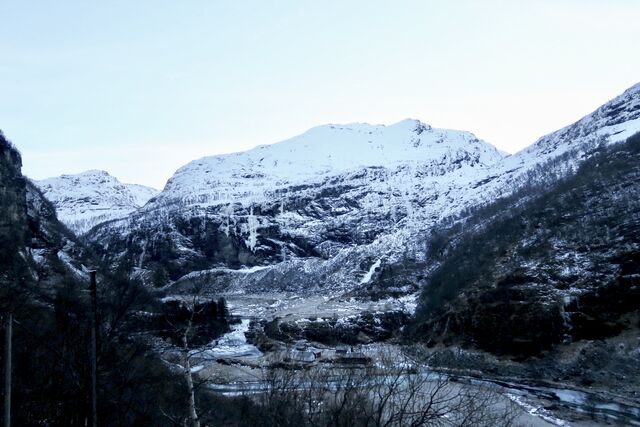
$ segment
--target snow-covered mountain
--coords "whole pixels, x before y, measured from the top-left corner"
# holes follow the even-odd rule
[[[55,206],[59,219],[77,234],[83,234],[97,224],[110,220],[124,217],[142,206],[153,197],[158,194],[158,190],[137,184],[123,184],[105,171],[95,170],[90,170],[76,175],[64,175],[34,182],[44,194]]]
[[[382,167],[393,169],[404,166],[419,166],[430,165],[436,173],[437,166],[446,167],[453,164],[468,163],[473,169],[466,171],[468,175],[478,175],[478,171],[496,163],[503,157],[495,148],[470,133],[443,129],[435,129],[417,120],[408,119],[390,126],[365,124],[331,125],[319,126],[291,139],[272,145],[262,145],[248,151],[231,154],[208,157],[194,161],[179,169],[168,182],[166,188],[160,195],[157,204],[161,204],[173,201],[182,201],[187,204],[212,205],[241,201],[254,203],[271,199],[276,193],[291,186],[320,181],[328,177],[373,167]]]
[[[140,210],[126,218],[106,224],[93,231],[89,238],[110,245],[101,247],[107,259],[116,253],[125,258],[136,255],[130,262],[143,270],[167,269],[172,280],[194,271],[213,268],[269,266],[266,270],[249,277],[249,281],[260,276],[256,287],[269,288],[275,280],[280,287],[312,288],[320,284],[314,275],[299,276],[305,271],[322,269],[329,286],[345,287],[360,283],[373,265],[382,257],[394,257],[405,252],[403,241],[425,222],[432,223],[458,201],[447,197],[452,188],[467,187],[486,175],[504,157],[494,147],[467,132],[437,129],[415,120],[406,120],[391,126],[376,126],[364,124],[320,126],[290,140],[240,153],[206,158],[192,162],[179,170],[169,181],[162,193]],[[290,275],[294,284],[278,279],[281,274]],[[269,273],[281,269],[280,273]]]
[[[423,263],[427,258],[427,243],[431,229],[445,218],[461,214],[466,210],[512,193],[532,180],[554,180],[573,170],[600,145],[624,140],[640,128],[640,91],[637,85],[578,122],[543,138],[518,154],[506,156],[468,132],[437,129],[411,119],[387,127],[362,124],[320,126],[289,140],[240,153],[202,158],[180,168],[157,197],[130,216],[96,227],[88,237],[107,261],[135,266],[135,271],[148,278],[152,271],[157,285],[176,280],[175,289],[198,282],[207,284],[212,291],[286,289],[300,291],[354,290],[385,279],[396,266]],[[405,279],[386,285],[407,291],[411,280]]]

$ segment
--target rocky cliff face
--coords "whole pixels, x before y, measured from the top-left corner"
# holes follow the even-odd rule
[[[33,183],[21,174],[21,156],[17,149],[0,134],[0,261],[3,283],[16,291],[22,292],[33,286],[37,285],[39,293],[45,293],[65,275],[71,274],[84,279],[86,275],[83,271],[82,263],[97,264],[97,260],[90,261],[92,256],[86,247],[78,242],[74,234],[58,221],[54,207]]]
[[[188,317],[190,326],[198,329],[198,337],[209,342],[228,327],[226,321],[211,316],[215,303],[200,304],[210,314],[196,319],[183,312],[163,314],[160,302],[142,290],[139,284],[109,273],[74,234],[58,221],[54,207],[34,184],[22,176],[20,154],[0,133],[0,315],[4,326],[8,312],[13,317],[12,357],[14,362],[12,374],[12,420],[15,425],[80,425],[90,418],[91,408],[87,397],[91,382],[88,352],[92,310],[87,289],[87,275],[84,266],[98,270],[98,337],[98,353],[101,382],[98,413],[109,414],[119,423],[134,425],[160,425],[164,419],[153,419],[156,409],[137,418],[142,409],[134,409],[135,415],[124,415],[133,407],[131,396],[145,396],[139,408],[149,407],[149,395],[153,400],[157,394],[168,400],[182,395],[183,391],[149,393],[149,390],[162,390],[169,384],[181,384],[151,353],[152,349],[140,341],[141,334],[167,330],[167,317],[175,326]],[[136,316],[144,307],[144,317]],[[157,382],[149,383],[148,378],[157,378]],[[127,395],[122,401],[116,396]]]
[[[0,131],[0,267],[0,287],[14,286],[28,279],[28,272],[27,253],[26,249],[28,228],[27,224],[26,181],[21,173],[22,162],[20,154]]]
[[[70,274],[82,281],[88,280],[86,270],[97,268],[101,263],[82,242],[81,243],[74,233],[58,220],[55,207],[42,193],[34,183],[27,181],[26,191],[27,213],[27,220],[30,237],[28,247],[30,255],[34,263],[34,273],[42,289],[48,288],[65,275]]]
[[[0,196],[1,200],[0,207],[1,211],[0,220],[0,227],[4,237],[8,231],[17,231],[23,235],[17,242],[24,242],[24,227],[20,225],[25,224],[26,217],[25,190],[25,180],[21,173],[22,162],[20,154],[6,138],[0,132]]]

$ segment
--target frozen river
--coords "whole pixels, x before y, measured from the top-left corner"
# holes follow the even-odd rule
[[[204,360],[213,360],[229,358],[259,358],[264,354],[259,351],[257,347],[247,342],[245,334],[249,329],[250,319],[243,319],[240,323],[231,325],[232,330],[210,344],[209,348],[202,350],[195,350],[194,352],[200,358]]]

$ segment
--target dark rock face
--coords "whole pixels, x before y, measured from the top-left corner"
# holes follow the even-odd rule
[[[624,256],[619,260],[621,269],[619,276],[605,287],[599,288],[585,294],[578,298],[573,300],[567,305],[566,310],[570,317],[570,335],[576,339],[597,339],[618,334],[628,326],[629,322],[625,315],[637,311],[640,300],[640,253],[636,252]]]
[[[312,319],[301,322],[285,321],[279,318],[274,319],[263,326],[265,335],[270,338],[285,342],[293,342],[297,340],[305,340],[330,345],[342,344],[353,345],[384,341],[398,335],[402,326],[406,324],[409,315],[403,312],[395,312],[375,313],[365,312],[359,315],[343,319],[327,318]]]
[[[175,280],[190,272],[220,266],[235,268],[245,265],[250,266],[266,262],[274,262],[280,258],[281,250],[274,242],[278,236],[278,229],[270,228],[261,229],[260,244],[253,252],[246,244],[240,233],[225,233],[224,222],[219,217],[208,218],[204,212],[202,216],[183,215],[177,212],[171,214],[160,223],[141,220],[137,223],[137,216],[131,221],[136,226],[129,230],[127,238],[123,239],[112,232],[102,233],[103,228],[95,230],[91,237],[96,253],[109,263],[114,263],[126,268],[144,267],[150,270],[162,269],[166,271],[168,279]],[[294,247],[295,251],[304,252],[301,248]],[[118,259],[119,254],[125,255]]]
[[[26,189],[26,181],[21,173],[21,167],[22,165],[20,153],[6,140],[0,131],[0,238],[2,242],[2,246],[10,245],[15,247],[25,243],[26,239],[26,205],[25,201]]]
[[[38,284],[41,291],[48,289],[51,284],[72,271],[80,272],[82,264],[97,266],[97,263],[85,246],[79,243],[76,237],[63,225],[58,221],[55,209],[34,184],[22,175],[21,170],[22,163],[20,154],[10,142],[0,133],[0,267],[0,280],[23,291],[27,288],[27,283]]]
[[[416,333],[424,339],[448,343],[460,341],[494,352],[525,356],[537,354],[562,342],[611,337],[632,326],[631,320],[640,307],[640,134],[623,144],[603,149],[584,163],[576,173],[550,188],[529,188],[496,206],[480,209],[465,221],[466,233],[454,226],[432,242],[432,253],[440,255],[440,265],[425,287],[417,317]]]
[[[31,181],[26,180],[26,198],[28,237],[27,248],[34,261],[32,271],[42,290],[53,290],[57,282],[66,275],[71,274],[83,280],[88,280],[84,268],[99,268],[102,264],[89,249],[64,225],[58,220],[54,206]]]
[[[232,218],[226,211],[230,206],[194,207],[161,206],[132,214],[130,218],[112,223],[106,223],[92,230],[87,236],[95,251],[108,263],[140,267],[152,270],[161,267],[165,268],[171,281],[191,272],[223,266],[232,269],[248,266],[275,264],[291,257],[313,257],[326,258],[330,256],[332,245],[339,248],[370,243],[386,229],[393,228],[389,218],[378,218],[372,214],[360,218],[360,208],[356,201],[344,196],[345,185],[341,182],[328,187],[306,188],[310,194],[301,195],[289,194],[283,203],[308,224],[314,223],[312,233],[302,234],[296,224],[285,230],[277,220],[280,210],[280,201],[266,202],[249,209],[240,205],[234,206]],[[254,246],[249,243],[248,230],[252,215],[260,222]],[[359,195],[366,193],[366,187],[362,186],[356,189]],[[346,213],[335,215],[336,209]]]
[[[26,181],[21,173],[22,162],[20,154],[0,131],[0,286],[4,287],[9,286],[19,285],[28,279],[28,266],[26,248],[28,228],[27,223],[26,187]]]

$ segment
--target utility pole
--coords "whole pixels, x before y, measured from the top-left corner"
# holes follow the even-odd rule
[[[4,416],[4,427],[11,427],[11,405],[12,371],[12,327],[13,317],[12,313],[8,313],[5,332],[5,377]]]
[[[89,271],[90,279],[90,285],[89,289],[90,293],[92,311],[91,320],[91,347],[90,351],[91,365],[91,382],[92,426],[97,427],[97,348],[97,295],[96,272],[97,271],[93,270]]]

